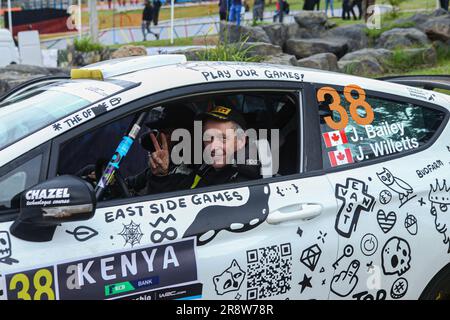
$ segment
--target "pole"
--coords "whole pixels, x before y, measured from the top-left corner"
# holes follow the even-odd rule
[[[174,42],[174,0],[171,0],[171,20],[170,37],[170,43],[173,44]]]
[[[8,11],[8,20],[9,28],[11,35],[13,34],[12,19],[11,4],[11,0],[9,0],[7,1]]]
[[[81,0],[78,0],[78,9],[79,11],[77,17],[77,23],[78,27],[79,39],[83,38],[82,37],[82,15]]]
[[[88,0],[89,7],[89,11],[90,31],[90,36],[93,42],[98,42],[98,18],[96,4],[97,0]]]

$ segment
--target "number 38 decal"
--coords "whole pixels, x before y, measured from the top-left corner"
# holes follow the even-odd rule
[[[350,104],[349,111],[352,118],[358,125],[366,125],[371,124],[374,118],[373,110],[369,103],[365,99],[366,95],[364,89],[356,85],[352,84],[353,85],[347,85],[344,89],[344,97]],[[321,102],[325,101],[325,95],[331,95],[332,101],[329,105],[330,110],[338,113],[340,117],[340,121],[336,122],[329,116],[325,117],[324,120],[329,127],[335,130],[340,130],[344,128],[348,125],[349,118],[346,109],[341,104],[341,97],[335,88],[330,87],[321,87],[317,93],[317,100]],[[358,107],[365,109],[366,117],[361,117],[357,111]],[[358,96],[356,100],[352,95],[353,90],[357,92]]]
[[[41,269],[28,271],[23,273],[19,273],[7,276],[8,292],[8,298],[11,299],[34,300],[55,300],[54,280],[52,271],[49,271],[53,268],[43,268]]]

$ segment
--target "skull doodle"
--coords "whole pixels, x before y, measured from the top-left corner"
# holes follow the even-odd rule
[[[397,274],[400,276],[410,269],[411,254],[410,245],[403,239],[396,237],[391,237],[384,246],[382,252],[382,265],[384,274],[387,275]]]
[[[10,257],[11,255],[11,247],[10,238],[8,232],[2,231],[0,233],[0,260],[2,260]]]

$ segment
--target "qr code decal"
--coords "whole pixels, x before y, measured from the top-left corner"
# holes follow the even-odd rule
[[[287,293],[291,288],[292,272],[292,253],[290,243],[280,245],[276,245],[247,251],[247,300],[268,298],[273,296]]]

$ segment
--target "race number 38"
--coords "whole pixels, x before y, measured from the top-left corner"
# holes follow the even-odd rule
[[[350,115],[355,122],[359,125],[366,125],[371,124],[374,118],[374,113],[372,108],[369,103],[365,99],[366,95],[364,89],[356,85],[353,84],[345,86],[344,90],[344,96],[350,105],[349,108]],[[321,87],[317,93],[317,100],[324,103],[326,94],[327,95],[331,96],[331,101],[329,104],[329,109],[338,113],[340,118],[337,122],[333,120],[331,116],[323,117],[326,123],[331,129],[338,130],[344,129],[348,125],[349,117],[346,109],[341,104],[341,97],[335,89],[331,87]],[[361,117],[358,113],[358,108],[365,110],[365,117]],[[352,95],[353,91],[357,93],[357,99]]]
[[[45,268],[31,270],[6,276],[7,284],[8,299],[13,300],[55,300],[55,284],[53,272],[52,273],[53,267]]]

